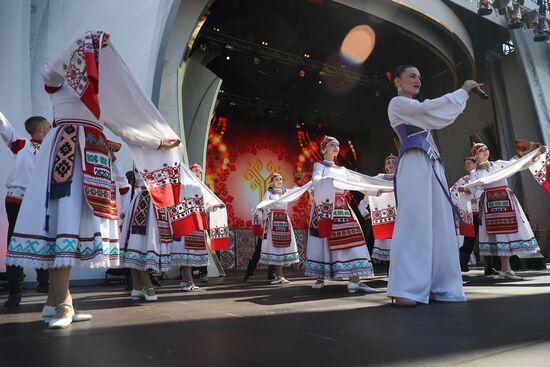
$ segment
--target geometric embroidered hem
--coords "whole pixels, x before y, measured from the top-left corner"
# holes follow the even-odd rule
[[[314,278],[331,280],[338,280],[347,279],[353,277],[358,277],[362,279],[373,277],[374,274],[371,262],[367,260],[355,260],[344,263],[339,262],[335,263],[320,263],[307,260],[305,266],[305,276]]]
[[[281,266],[285,267],[300,262],[299,254],[296,252],[292,253],[284,254],[277,255],[279,254],[270,254],[262,253],[259,261],[260,263],[268,265]]]
[[[173,267],[177,267],[181,266],[182,258],[182,254],[170,253],[172,254],[159,254],[153,251],[148,251],[145,255],[144,253],[132,250],[122,250],[120,260],[121,267],[134,269],[144,271],[150,269],[159,272],[169,272]]]
[[[90,268],[102,268],[118,266],[119,262],[119,245],[118,238],[111,239],[107,238],[101,238],[99,234],[92,238],[80,238],[80,236],[59,234],[57,238],[33,237],[27,235],[15,234],[11,240],[6,258],[6,264],[12,266],[25,266],[42,269],[57,268],[77,265]]]
[[[480,256],[509,256],[535,253],[540,250],[536,238],[533,238],[529,240],[523,240],[513,241],[506,243],[479,243]]]
[[[372,253],[372,259],[374,259],[384,261],[389,261],[390,259],[390,250],[388,249],[384,249],[376,247],[374,247]]]

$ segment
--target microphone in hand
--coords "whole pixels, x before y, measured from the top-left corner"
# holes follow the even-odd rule
[[[472,89],[472,92],[479,96],[480,98],[485,99],[485,100],[489,98],[489,95],[479,87],[476,87]]]

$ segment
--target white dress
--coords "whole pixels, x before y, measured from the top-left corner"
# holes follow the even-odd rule
[[[74,156],[73,174],[68,195],[54,200],[48,194],[53,166],[63,135],[64,123],[52,129],[45,138],[35,164],[32,175],[33,179],[27,187],[6,259],[6,265],[27,266],[35,268],[55,268],[78,265],[92,268],[117,266],[119,262],[119,237],[117,220],[95,215],[84,194],[82,170],[82,156],[85,144],[85,139],[83,125],[102,130],[103,126],[80,100],[75,91],[64,83],[59,89],[50,95],[54,109],[56,122],[70,123],[72,120],[79,124],[77,139],[79,144]],[[114,175],[109,155],[105,163],[106,171],[110,171],[114,186]],[[150,142],[151,147],[158,146],[158,138]],[[46,76],[46,85],[55,86]]]
[[[186,266],[191,263],[208,263],[207,256],[203,251],[197,256],[201,261],[189,261],[190,253],[184,249],[184,240],[174,241],[170,238],[165,239],[161,238],[159,227],[153,203],[150,199],[146,188],[140,175],[136,175],[136,181],[137,187],[131,200],[128,212],[124,219],[121,232],[121,267],[144,271],[150,269],[156,272],[167,272],[173,267]]]
[[[466,301],[463,289],[452,207],[435,175],[439,177],[444,187],[448,189],[443,166],[440,160],[435,160],[433,169],[431,160],[425,152],[419,149],[409,149],[399,156],[396,179],[397,217],[393,234],[387,295],[391,297],[402,297],[411,299],[421,303],[428,303],[430,298],[440,301]],[[419,101],[399,96],[392,99],[387,109],[392,128],[402,124],[412,125],[424,129],[440,129],[453,123],[457,116],[464,110],[468,95],[464,90],[460,89],[454,92],[433,100]]]
[[[390,261],[391,239],[391,235],[384,233],[384,237],[390,237],[388,238],[377,238],[378,233],[377,228],[384,227],[383,232],[391,231],[391,227],[395,224],[395,217],[396,213],[394,192],[390,193],[383,193],[378,196],[365,195],[364,199],[360,202],[359,207],[362,215],[365,216],[369,215],[371,220],[375,240],[372,252],[372,259],[382,261]],[[393,181],[393,175],[388,175],[381,173],[376,176],[377,178]]]
[[[479,200],[480,221],[479,230],[479,243],[480,255],[485,256],[509,256],[535,253],[539,250],[539,246],[529,223],[522,208],[513,192],[508,187],[508,183],[506,178],[481,186],[473,190],[475,198]],[[514,210],[511,218],[505,219],[515,221],[517,229],[501,228],[494,231],[488,231],[487,215],[491,215],[488,210],[487,195],[496,188],[501,188],[506,191],[508,198],[503,197],[492,203],[491,206],[498,205],[501,209],[507,207]],[[471,172],[470,177],[470,182],[479,179],[504,169],[514,161],[499,160],[495,162],[491,162],[488,168],[479,168]],[[504,219],[501,215],[506,216],[506,213],[500,213],[500,222]],[[489,232],[502,232],[500,233],[487,233]]]
[[[294,231],[288,213],[288,203],[275,203],[263,209],[264,215],[266,219],[265,231],[261,247],[261,254],[259,262],[265,264],[279,266],[288,266],[300,262]],[[282,216],[286,216],[286,225],[284,219],[276,221],[287,228],[287,236],[290,235],[290,243],[286,246],[277,246],[273,240],[273,230],[274,212]],[[280,198],[281,194],[267,191],[262,200],[276,200]]]
[[[319,238],[313,223],[314,217],[315,207],[312,207],[310,218],[309,233],[307,244],[305,272],[305,276],[321,279],[331,279],[336,280],[347,279],[353,277],[368,278],[373,276],[373,269],[369,253],[363,236],[362,242],[353,247],[340,249],[329,249],[329,242],[327,238]],[[352,175],[354,171],[349,171],[344,167],[329,167],[319,163],[315,163],[313,170],[312,179],[314,191],[318,190],[316,187],[322,179],[332,177],[337,178],[343,181],[353,181]],[[354,221],[359,225],[354,213],[350,209],[350,213]],[[345,195],[344,191],[336,189],[336,195]]]

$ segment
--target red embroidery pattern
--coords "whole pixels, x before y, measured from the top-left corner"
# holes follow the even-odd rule
[[[116,187],[111,170],[111,160],[106,138],[102,131],[92,127],[84,126],[85,139],[83,179],[84,192],[88,203],[92,208],[96,216],[115,220],[119,217],[116,203]]]
[[[185,237],[185,248],[192,249],[206,249],[205,240],[205,236],[204,231],[196,231]]]
[[[335,199],[333,218],[333,223],[331,236],[328,239],[328,243],[330,250],[338,250],[365,245],[366,242],[359,224],[355,218],[353,217],[351,209],[345,196],[336,194]]]
[[[173,238],[172,231],[169,223],[167,210],[166,208],[163,208],[155,210],[156,213],[157,223],[159,231],[160,241],[163,243],[171,243]]]
[[[270,215],[271,227],[272,232],[271,233],[272,241],[274,247],[289,247],[291,243],[291,239],[290,226],[288,218],[288,215],[286,211],[272,211]]]
[[[149,212],[150,197],[147,190],[142,190],[132,219],[131,233],[136,234],[146,235],[147,223]]]
[[[53,169],[51,177],[51,188],[53,193],[57,190],[56,186],[63,186],[70,185],[72,178],[74,166],[75,155],[77,147],[77,136],[78,130],[77,126],[69,125],[61,128],[60,127],[62,135],[58,150],[55,157]],[[62,197],[68,195],[65,191],[69,192],[67,187],[63,194],[59,196],[55,195],[57,197]]]
[[[515,210],[512,203],[512,196],[508,188],[504,187],[496,188],[486,189],[484,194],[486,202],[485,205],[485,220],[486,230],[488,234],[493,234],[516,233],[518,230],[518,225]]]

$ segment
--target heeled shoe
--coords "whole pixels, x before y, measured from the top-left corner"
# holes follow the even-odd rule
[[[347,287],[348,293],[354,294],[358,291],[360,291],[368,294],[371,293],[375,293],[378,291],[377,290],[366,285],[366,284],[362,282],[356,283],[352,282],[348,282]]]
[[[392,297],[392,304],[394,304],[401,307],[415,307],[417,304],[417,302],[411,299],[403,297]]]
[[[320,280],[313,284],[312,289],[322,289],[325,285],[324,281]]]

